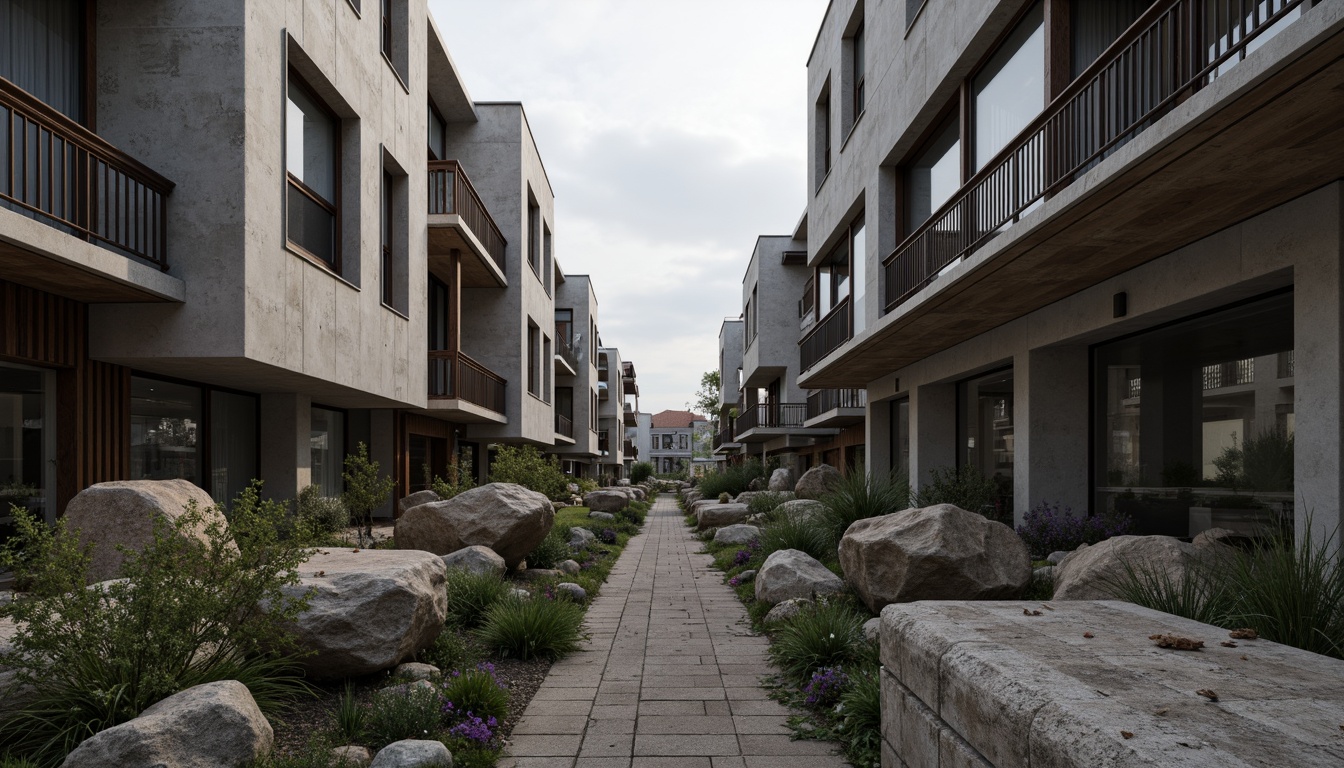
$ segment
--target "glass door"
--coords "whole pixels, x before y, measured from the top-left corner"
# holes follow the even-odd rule
[[[21,507],[53,523],[55,515],[55,442],[54,373],[46,370],[0,363],[0,543],[13,533],[12,507]]]

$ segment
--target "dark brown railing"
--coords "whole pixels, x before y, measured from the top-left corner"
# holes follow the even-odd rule
[[[573,422],[571,418],[557,412],[555,415],[555,432],[560,435],[573,439],[574,437],[574,431]]]
[[[1098,162],[1135,137],[1195,91],[1211,82],[1228,66],[1245,57],[1249,44],[1302,4],[1303,0],[1158,0],[1030,124],[897,247],[884,263],[885,312],[892,310],[935,279],[945,267],[977,250],[1039,201],[1063,189]]]
[[[731,420],[727,420],[728,424],[717,432],[714,440],[713,447],[716,450],[726,443],[735,443],[734,427]]]
[[[803,403],[779,403],[775,404],[759,404],[746,407],[735,421],[735,432],[739,435],[756,428],[777,428],[802,427],[807,415],[807,405]]]
[[[623,453],[626,458],[637,458],[638,451],[633,442],[627,439],[623,441]]]
[[[799,343],[800,369],[805,372],[852,337],[852,327],[850,307],[850,299],[846,297],[834,307],[830,313],[813,327],[808,332]]]
[[[506,245],[506,240],[478,195],[466,173],[454,159],[428,162],[428,211],[429,215],[444,214],[458,214],[465,224],[476,236],[495,265],[504,273],[503,261]]]
[[[449,350],[429,350],[428,395],[429,399],[462,399],[501,414],[505,413],[506,380],[463,353]]]
[[[174,184],[83,126],[0,77],[0,198],[88,241],[151,262],[166,272],[166,200]]]
[[[598,438],[598,443],[599,453],[604,455],[609,453],[610,439],[610,434],[608,430],[599,431]]]
[[[829,411],[841,408],[866,408],[866,389],[825,389],[811,392],[807,399],[807,419],[815,418]]]
[[[556,353],[562,357],[571,367],[577,373],[580,369],[580,365],[577,354],[573,347],[569,338],[562,331],[561,327],[557,324],[556,333]]]

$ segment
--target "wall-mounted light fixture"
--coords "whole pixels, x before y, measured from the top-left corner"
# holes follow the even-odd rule
[[[1128,309],[1127,292],[1118,292],[1113,295],[1113,318],[1121,318],[1127,315]]]

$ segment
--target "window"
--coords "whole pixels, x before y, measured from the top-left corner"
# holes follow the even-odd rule
[[[917,19],[926,1],[927,0],[906,0],[905,5],[905,22],[907,34]]]
[[[598,430],[599,419],[598,394],[596,390],[590,390],[590,431],[596,433]]]
[[[855,30],[843,40],[843,55],[846,59],[845,78],[847,87],[845,95],[847,102],[844,106],[844,114],[845,136],[851,131],[865,110],[865,43],[863,18],[865,5],[861,2],[854,9],[851,24]]]
[[[529,393],[539,396],[540,392],[540,365],[539,356],[540,332],[538,326],[529,319],[527,335],[527,387]]]
[[[561,346],[572,346],[574,341],[573,334],[573,310],[569,308],[555,310],[556,333],[558,342]]]
[[[545,402],[551,402],[551,378],[553,374],[554,367],[551,363],[553,358],[551,338],[543,333],[543,348],[541,360],[543,361],[543,380],[542,397]]]
[[[429,160],[446,160],[446,122],[431,100],[427,105],[428,115],[427,115]]]
[[[905,478],[910,478],[910,429],[909,398],[904,398],[890,404],[890,449],[891,471]]]
[[[573,404],[573,387],[557,387],[555,391],[555,409],[558,414],[572,421],[574,415]]]
[[[343,490],[342,472],[345,454],[345,414],[340,411],[314,406],[310,409],[311,484],[317,486],[324,497],[338,497]]]
[[[248,487],[251,481],[260,477],[258,470],[258,400],[255,396],[215,390],[209,396],[210,490],[215,503],[229,503]]]
[[[749,348],[754,341],[757,335],[758,289],[758,285],[753,285],[750,297],[744,309],[745,329],[745,348]]]
[[[339,169],[338,160],[340,128],[337,118],[292,72],[288,81],[286,124],[287,213],[286,214],[288,243],[340,272],[340,259],[338,237],[339,221],[337,201]]]
[[[1044,109],[1046,99],[1044,78],[1045,74],[1045,36],[1043,6],[1038,2],[1018,24],[1009,36],[972,81],[974,153],[972,173],[982,167]]]
[[[828,82],[823,88],[822,93],[817,102],[814,114],[815,156],[815,186],[819,189],[831,169],[832,142],[831,129],[831,114],[830,87]]]
[[[689,435],[682,433],[678,435],[678,449],[684,451],[689,449]]]
[[[1013,374],[1010,368],[961,382],[957,386],[958,414],[958,467],[972,467],[994,481],[999,491],[992,509],[979,510],[992,519],[1011,524],[1013,518],[1012,491],[1014,460]]]
[[[945,122],[925,148],[918,154],[905,173],[905,225],[905,235],[911,234],[917,229],[940,207],[957,192],[961,180],[959,124],[955,112]]]
[[[552,295],[552,282],[554,277],[554,273],[552,253],[552,236],[548,225],[543,222],[542,227],[542,246],[544,282],[545,288],[548,296]]]
[[[849,233],[852,304],[852,335],[865,329],[864,313],[866,252],[865,213],[861,211],[851,224]]]
[[[381,10],[380,18],[381,30],[380,38],[381,44],[381,52],[391,61],[393,54],[393,33],[392,10],[393,0],[381,0],[380,4]]]
[[[0,363],[0,480],[5,484],[5,492],[0,497],[0,518],[10,518],[10,503],[23,507],[49,522],[54,522],[56,511],[55,501],[56,471],[56,397],[57,373],[52,371]],[[5,544],[5,536],[0,532],[0,545]],[[0,524],[0,530],[7,530],[7,526]]]
[[[199,485],[205,484],[201,474],[201,455],[202,393],[200,387],[133,376],[131,392],[130,478],[159,480],[180,478]]]
[[[394,305],[395,293],[393,246],[394,242],[393,225],[394,204],[393,199],[394,181],[392,175],[385,169],[382,174],[382,188],[380,226],[381,238],[381,262],[380,283],[382,290],[382,303],[390,307]]]
[[[0,76],[77,122],[86,123],[84,74],[86,69],[85,4],[79,0],[0,0]]]
[[[541,248],[541,218],[540,209],[529,186],[528,193],[529,202],[527,212],[527,254],[528,262],[534,273],[540,280],[541,276],[540,254]]]

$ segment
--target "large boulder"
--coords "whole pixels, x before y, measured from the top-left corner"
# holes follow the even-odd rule
[[[768,487],[768,491],[793,491],[796,484],[796,479],[791,469],[783,467],[773,470],[769,480]]]
[[[444,555],[472,545],[487,546],[503,558],[511,570],[540,544],[553,525],[555,512],[546,496],[516,484],[491,483],[464,492],[450,499],[421,505],[409,510],[396,522],[394,534],[398,549],[417,549]]]
[[[833,488],[841,479],[840,472],[828,464],[822,464],[805,472],[799,479],[794,489],[797,499],[819,499]]]
[[[447,569],[457,568],[481,575],[492,574],[503,578],[506,572],[506,565],[504,559],[488,547],[473,545],[441,557]]]
[[[888,604],[921,600],[989,600],[1017,598],[1030,581],[1032,574],[1030,557],[1024,543],[1010,527],[955,506],[943,504],[859,520],[850,525],[839,545],[840,563],[845,576],[868,607],[876,613]]]
[[[391,668],[433,642],[442,629],[447,613],[444,559],[428,552],[411,550],[356,550],[332,548],[318,551],[299,568],[300,583],[286,588],[287,593],[297,597],[310,591],[309,608],[298,617],[293,627],[300,650],[314,652],[299,659],[309,677],[317,679],[360,676]]]
[[[413,493],[403,498],[398,502],[400,515],[404,515],[409,510],[423,504],[441,501],[443,497],[431,490],[422,490]]]
[[[590,492],[584,495],[584,505],[593,511],[613,513],[626,509],[632,499],[631,495],[623,490],[609,488]]]
[[[96,484],[78,493],[67,505],[65,516],[67,526],[78,533],[80,545],[92,547],[89,571],[89,584],[119,577],[125,557],[117,548],[140,552],[153,540],[155,521],[171,522],[177,520],[194,501],[203,514],[201,524],[186,533],[204,546],[208,545],[206,526],[213,524],[228,525],[208,493],[186,479],[117,481]]]
[[[774,552],[769,555],[758,572],[754,582],[755,598],[763,602],[773,604],[793,598],[811,598],[843,592],[844,582],[817,560],[800,551],[789,549]]]
[[[451,753],[443,743],[433,740],[404,740],[390,743],[376,754],[369,768],[453,768],[453,759]]]
[[[1170,579],[1174,585],[1183,583],[1187,567],[1195,562],[1201,551],[1193,545],[1168,536],[1118,536],[1090,546],[1080,546],[1054,568],[1055,600],[1099,600],[1116,599],[1114,585],[1126,578],[1128,570]]]
[[[166,768],[232,768],[269,755],[273,742],[273,730],[245,685],[232,679],[194,686],[152,705],[132,720],[97,733],[84,741],[66,757],[61,768],[107,768],[111,766],[152,766]]]
[[[743,524],[734,524],[719,528],[715,533],[713,541],[718,544],[743,546],[752,541],[761,537],[761,529],[756,526]]]
[[[744,522],[750,514],[748,504],[731,503],[723,504],[716,503],[696,508],[697,527],[702,530],[708,528],[730,525]]]
[[[807,499],[796,499],[784,502],[777,507],[774,512],[776,516],[789,518],[800,521],[815,520],[825,511],[825,506],[818,501]]]

